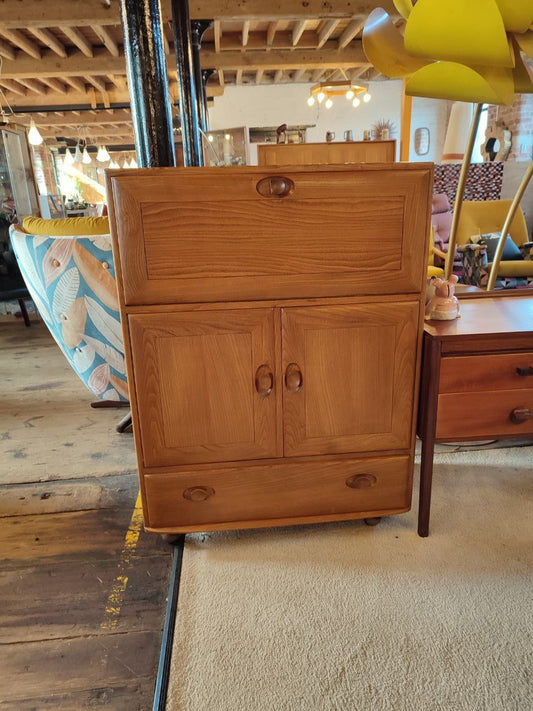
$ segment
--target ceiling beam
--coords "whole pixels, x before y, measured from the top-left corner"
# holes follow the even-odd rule
[[[10,60],[15,60],[16,56],[16,53],[14,48],[6,42],[0,40],[0,55]]]
[[[359,33],[363,29],[365,22],[366,18],[355,18],[346,27],[338,41],[338,48],[342,49],[348,45]]]
[[[52,32],[45,28],[29,27],[29,31],[58,55],[63,58],[67,58],[67,52],[65,47]]]
[[[0,33],[7,39],[30,56],[39,60],[41,57],[41,52],[38,46],[32,41],[26,37],[23,33],[16,29],[9,29],[2,27],[0,22]]]
[[[131,124],[132,121],[131,112],[125,109],[115,109],[111,119],[106,111],[98,111],[93,114],[76,112],[67,111],[63,113],[64,117],[58,117],[55,112],[33,117],[37,126],[60,126],[64,125],[85,126],[108,124],[114,126],[122,124]]]
[[[244,21],[242,29],[242,36],[241,34],[242,46],[243,48],[247,46],[249,37],[250,25],[250,21],[246,20],[248,21]]]
[[[16,81],[12,81],[7,79],[0,79],[0,86],[9,91],[19,96],[25,96],[26,92]]]
[[[201,53],[201,63],[203,68],[213,68],[237,71],[238,69],[249,70],[286,68],[295,70],[302,68],[313,69],[322,68],[354,68],[368,63],[360,41],[355,41],[343,50],[333,50],[329,49],[281,51],[267,53],[259,51],[215,53],[213,45],[207,44]],[[67,76],[88,77],[125,73],[125,57],[110,57],[108,52],[103,47],[94,48],[95,57],[91,60],[80,53],[63,60],[48,49],[40,62],[22,56],[13,61],[4,59],[2,69],[2,77],[11,79],[32,78],[42,76],[60,78]],[[170,71],[174,70],[174,58],[167,58],[167,66]]]
[[[296,22],[293,28],[292,33],[291,43],[293,47],[297,45],[305,29],[306,23],[306,19],[300,20]]]
[[[233,0],[190,0],[189,15],[193,19],[238,20],[268,19],[337,18],[347,18],[356,15],[366,15],[376,7],[380,7],[395,17],[400,16],[392,0],[330,0],[326,3],[322,0],[248,0],[237,2]],[[68,25],[72,27],[115,25],[120,25],[119,3],[115,2],[108,4],[98,0],[25,0],[3,0],[0,4],[0,26],[10,29],[32,27],[51,27]],[[172,21],[171,0],[162,0],[162,22]]]
[[[325,20],[318,32],[318,37],[317,48],[320,49],[324,45],[338,25],[340,21],[336,19]]]
[[[48,92],[39,102],[40,105],[53,106],[58,108],[75,106],[78,107],[92,104],[91,93],[96,91],[91,86],[89,92],[69,92],[65,95],[60,93]],[[24,96],[19,96],[8,90],[4,93],[7,100],[16,113],[20,108],[22,111],[26,108],[36,108],[36,97],[28,93]],[[116,90],[111,88],[106,94],[109,104],[129,104],[130,98],[128,91]],[[206,89],[207,97],[209,98],[223,95],[224,91],[223,87],[213,85],[208,85]],[[103,102],[98,92],[95,93],[95,107]]]
[[[120,57],[120,52],[119,47],[105,26],[96,25],[92,28],[96,34],[113,57]]]
[[[86,57],[92,58],[94,54],[92,45],[86,39],[79,30],[72,26],[60,26],[61,31],[77,46]]]

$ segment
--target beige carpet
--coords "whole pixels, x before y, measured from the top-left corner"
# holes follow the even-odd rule
[[[374,529],[361,522],[187,536],[167,711],[296,711],[335,710],[358,711],[525,711],[533,707],[532,537],[533,447],[437,454],[430,538],[422,539],[416,535],[416,505],[411,513],[385,519]]]

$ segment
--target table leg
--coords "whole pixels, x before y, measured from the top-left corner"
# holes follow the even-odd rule
[[[420,410],[422,419],[419,430],[422,441],[422,449],[421,458],[418,526],[418,534],[422,537],[427,537],[429,533],[429,525],[431,498],[434,448],[435,442],[437,418],[437,409],[440,369],[440,355],[441,347],[439,341],[424,333],[421,398]]]

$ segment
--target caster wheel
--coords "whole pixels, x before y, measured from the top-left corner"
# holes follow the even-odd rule
[[[375,526],[379,524],[381,520],[381,517],[370,517],[364,519],[365,524],[369,526]]]

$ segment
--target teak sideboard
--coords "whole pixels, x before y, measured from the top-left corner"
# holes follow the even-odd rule
[[[394,162],[396,157],[396,140],[377,140],[375,141],[355,141],[291,144],[261,144],[257,146],[258,162],[259,166],[270,167],[286,165],[333,164],[364,163],[383,163]]]
[[[254,527],[362,518],[369,519],[410,510],[415,430],[432,173],[430,163],[278,168],[168,168],[107,172],[107,179],[136,446],[146,529],[162,533]]]

